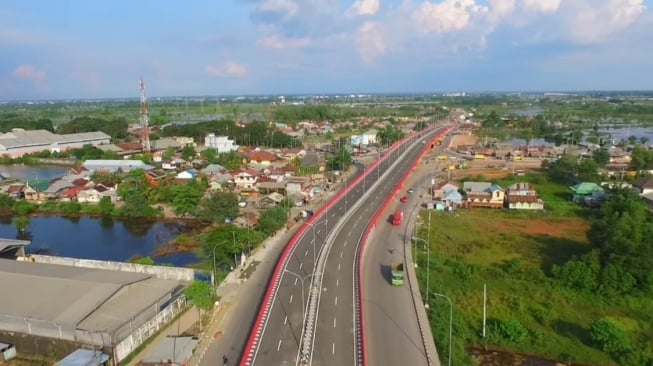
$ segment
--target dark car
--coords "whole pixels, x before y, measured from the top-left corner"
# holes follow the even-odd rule
[[[404,203],[408,201],[408,198],[405,196],[404,196],[400,198],[400,202]]]

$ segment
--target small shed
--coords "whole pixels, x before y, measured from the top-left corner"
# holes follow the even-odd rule
[[[109,362],[110,356],[98,350],[77,349],[73,352],[69,354],[63,359],[54,364],[57,366],[91,366],[106,365],[108,360]]]
[[[6,361],[13,359],[16,355],[16,351],[15,347],[10,344],[8,344],[0,342],[0,364]]]
[[[157,344],[138,364],[144,366],[166,364],[183,365],[187,365],[197,345],[198,340],[191,337],[167,337]]]

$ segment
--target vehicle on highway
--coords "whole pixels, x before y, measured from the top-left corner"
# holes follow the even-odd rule
[[[408,201],[408,198],[405,196],[404,196],[400,198],[400,202],[404,203]]]
[[[394,263],[392,264],[391,265],[391,281],[392,285],[397,286],[402,286],[404,282],[404,267],[403,263]]]
[[[401,225],[403,218],[403,211],[397,211],[393,216],[392,225],[397,226]]]
[[[412,189],[408,189],[407,193],[410,194],[414,193],[414,189],[410,188]]]

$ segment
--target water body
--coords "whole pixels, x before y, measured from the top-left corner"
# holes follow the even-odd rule
[[[18,179],[23,181],[30,180],[49,180],[60,177],[67,174],[70,168],[66,167],[37,166],[17,165],[0,165],[0,174],[6,178]]]
[[[190,229],[188,224],[175,222],[162,222],[127,219],[123,220],[108,218],[74,217],[68,218],[53,216],[43,216],[31,217],[27,236],[19,236],[10,216],[0,217],[0,238],[31,240],[31,244],[26,247],[26,252],[86,259],[117,261],[126,261],[135,256],[152,256],[156,248],[167,243],[182,233]],[[153,258],[157,264],[166,263],[183,267],[199,262],[194,253],[180,253],[157,258]]]
[[[527,117],[534,117],[543,113],[545,113],[543,109],[539,107],[531,107],[520,110],[518,110],[514,111],[514,113],[520,116]]]
[[[629,136],[636,136],[638,139],[642,137],[647,137],[649,140],[649,142],[653,142],[653,128],[648,127],[633,127],[631,128],[599,129],[597,133],[602,136],[609,135],[617,143],[622,139],[627,140]],[[593,135],[595,131],[591,130],[583,131],[585,135]]]

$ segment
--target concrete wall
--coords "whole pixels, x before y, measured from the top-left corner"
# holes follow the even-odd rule
[[[130,263],[110,261],[105,261],[64,257],[41,255],[30,255],[29,258],[35,262],[44,263],[73,266],[78,267],[100,269],[140,273],[149,274],[161,279],[181,281],[191,283],[195,277],[195,273],[193,269],[173,267],[157,266],[153,266]]]

